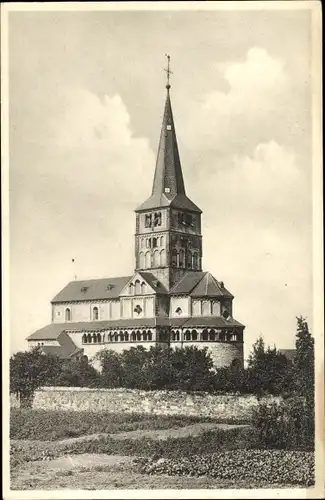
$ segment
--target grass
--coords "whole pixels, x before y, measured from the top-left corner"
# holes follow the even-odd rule
[[[166,458],[189,457],[193,455],[208,454],[218,450],[250,447],[254,441],[254,435],[251,429],[247,429],[235,428],[227,431],[221,429],[205,432],[200,435],[195,437],[169,438],[162,441],[147,438],[118,440],[108,437],[94,438],[89,440],[75,442],[53,441],[42,441],[24,440],[11,443],[11,465],[13,468],[19,466],[23,463],[44,459],[46,457],[55,458],[63,455],[92,453],[99,454],[133,456],[153,457],[158,458],[162,457]]]
[[[313,452],[293,452],[282,450],[262,450],[254,429],[249,427],[239,427],[226,430],[218,428],[187,437],[169,437],[162,441],[139,435],[139,439],[115,439],[111,436],[88,436],[94,434],[114,434],[119,432],[178,428],[198,422],[213,422],[213,419],[206,418],[127,414],[123,413],[58,411],[30,410],[13,409],[11,413],[11,479],[12,489],[56,489],[60,488],[97,490],[102,489],[172,488],[182,489],[277,487],[307,486],[313,484]],[[51,462],[42,466],[38,460],[76,454],[74,455],[99,454],[139,457],[123,469],[123,465],[117,467],[95,464],[90,469],[56,470],[51,469]],[[87,435],[89,439],[75,441],[66,438]]]
[[[214,420],[210,418],[154,415],[142,414],[117,413],[84,411],[80,412],[72,411],[63,411],[28,409],[12,409],[10,417],[10,439],[27,439],[49,441],[54,441],[71,437],[102,433],[113,433],[143,429],[164,429],[180,427],[199,422],[210,422]]]

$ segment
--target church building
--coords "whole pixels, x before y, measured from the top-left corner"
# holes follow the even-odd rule
[[[192,345],[202,348],[207,347],[217,368],[237,363],[243,366],[243,341],[244,325],[233,318],[233,296],[222,281],[218,281],[212,274],[202,269],[202,239],[201,226],[202,211],[186,194],[173,117],[171,102],[168,64],[165,105],[151,196],[135,209],[135,263],[133,275],[119,277],[73,281],[67,284],[52,300],[52,322],[29,336],[27,340],[30,347],[41,346],[44,352],[56,354],[65,359],[80,359],[84,354],[90,359],[101,349],[111,349],[117,352],[139,345],[149,348],[157,345],[181,348]]]

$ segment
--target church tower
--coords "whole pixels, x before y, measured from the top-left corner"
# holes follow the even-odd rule
[[[169,78],[171,73],[169,66],[169,55],[168,58],[166,94],[166,99],[162,124],[151,196],[141,205],[136,210],[135,255],[135,271],[149,271],[169,290],[187,271],[202,271],[202,256],[201,211],[186,195],[176,135],[171,103]]]

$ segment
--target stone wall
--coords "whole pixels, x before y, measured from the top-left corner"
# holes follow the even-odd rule
[[[130,413],[144,413],[162,415],[186,415],[217,418],[221,420],[238,420],[249,421],[253,408],[257,406],[258,402],[256,397],[251,395],[246,396],[240,395],[216,395],[204,393],[189,393],[174,391],[145,391],[124,389],[56,388],[44,388],[36,391],[32,408],[51,410],[67,410],[82,411],[86,410],[97,411],[105,411],[113,413],[121,412]],[[17,401],[13,395],[11,400],[12,406],[17,406]],[[267,401],[273,401],[277,398],[268,398]]]

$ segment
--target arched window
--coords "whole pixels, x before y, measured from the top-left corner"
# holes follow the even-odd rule
[[[198,331],[194,330],[192,332],[192,340],[195,341],[197,340],[198,336],[197,332]]]
[[[101,335],[99,332],[97,335],[97,342],[100,343],[101,343],[102,340]]]
[[[114,341],[117,342],[119,341],[119,337],[117,332],[114,332]]]
[[[211,329],[209,333],[209,340],[211,341],[215,341],[215,330]]]
[[[144,294],[146,293],[146,284],[147,283],[143,282],[141,284],[141,293]]]
[[[155,248],[159,245],[158,244],[159,238],[155,237],[153,237],[152,242],[152,247]]]
[[[197,269],[198,261],[198,257],[196,252],[194,252],[193,255],[193,269]]]
[[[133,332],[131,335],[131,341],[134,342],[136,341],[136,334]]]
[[[179,267],[180,267],[184,268],[185,266],[185,253],[183,249],[182,248],[179,252]]]
[[[164,244],[164,236],[161,236],[160,239],[160,246],[163,246]]]
[[[178,263],[177,262],[178,258],[177,260],[178,254],[176,249],[173,249],[172,252],[172,264],[173,266],[177,266]]]
[[[143,341],[147,341],[147,333],[145,329],[142,334]]]
[[[139,263],[140,269],[144,269],[145,267],[145,257],[143,252],[140,252],[139,257]]]
[[[148,250],[145,255],[145,266],[146,268],[150,268],[151,266],[151,258],[150,253]]]
[[[136,333],[136,339],[137,341],[141,341],[141,333],[142,332],[138,331]]]
[[[94,308],[93,306],[92,314],[93,320],[98,320],[99,318],[99,311],[97,306],[95,306]]]
[[[87,336],[85,333],[82,337],[82,343],[87,343]]]
[[[123,342],[124,340],[124,333],[122,332],[120,332],[119,336],[120,334],[120,341]]]
[[[92,337],[90,333],[87,335],[87,343],[91,343],[92,341]]]
[[[159,267],[160,262],[159,261],[159,250],[155,250],[153,256],[153,262],[154,267]]]
[[[166,261],[166,252],[163,248],[160,252],[160,266],[163,267],[165,265]]]
[[[171,333],[171,339],[172,341],[176,341],[176,334],[173,330]]]
[[[92,339],[93,343],[97,343],[97,334],[94,333],[92,336]]]
[[[192,254],[189,250],[187,253],[187,263],[186,267],[188,268],[192,268]]]
[[[185,339],[186,341],[190,341],[191,339],[191,334],[190,330],[186,330],[185,335]]]
[[[209,336],[208,335],[208,330],[206,329],[204,329],[202,333],[202,340],[204,341],[208,341]]]
[[[176,341],[180,341],[180,332],[178,329],[176,332]]]
[[[220,316],[220,302],[218,301],[213,301],[212,306],[212,312],[213,316]]]
[[[71,312],[70,308],[66,308],[65,311],[65,321],[70,321],[71,319]]]
[[[141,287],[140,282],[141,281],[137,280],[135,282],[135,294],[137,295],[141,293]]]
[[[204,300],[202,303],[202,316],[210,316],[211,314],[211,302],[208,300]]]
[[[152,341],[152,334],[149,330],[147,333],[148,337],[148,341]]]
[[[129,286],[129,294],[132,295],[134,294],[134,286],[132,282]]]
[[[127,343],[129,340],[129,336],[128,332],[125,332],[124,337],[124,339]]]

